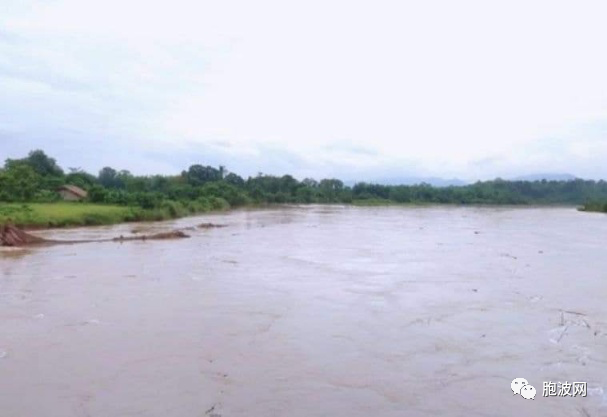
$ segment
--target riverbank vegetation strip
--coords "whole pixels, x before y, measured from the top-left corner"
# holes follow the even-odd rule
[[[134,206],[124,206],[75,202],[37,203],[0,203],[0,225],[11,224],[23,228],[53,228],[73,226],[87,226],[116,224],[125,222],[166,220],[194,214],[226,209],[227,205],[224,201],[217,199],[208,199],[184,203],[178,202],[172,202],[160,205],[159,207],[146,209]]]
[[[319,180],[307,178],[300,181],[289,175],[280,176],[259,174],[245,179],[221,166],[217,168],[196,164],[176,175],[136,176],[127,171],[105,166],[96,176],[75,167],[66,172],[42,150],[34,150],[22,159],[7,159],[0,171],[0,224],[12,223],[24,227],[59,227],[64,226],[110,224],[128,221],[161,220],[210,211],[255,204],[290,203],[304,204],[315,203],[335,203],[365,205],[410,204],[558,204],[583,205],[582,209],[592,211],[607,211],[607,182],[579,179],[568,181],[507,181],[498,179],[461,186],[437,187],[422,183],[415,185],[386,185],[361,182],[348,187],[340,179],[328,178]],[[63,203],[59,190],[67,185],[79,187],[88,194],[81,202]]]

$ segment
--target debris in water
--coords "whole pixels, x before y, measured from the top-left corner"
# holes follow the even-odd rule
[[[210,417],[220,417],[223,415],[218,412],[215,411],[217,404],[215,404],[209,409],[205,412],[205,415],[207,415]]]
[[[197,227],[201,229],[220,228],[226,227],[228,225],[222,224],[204,223],[202,223],[197,226]]]
[[[99,325],[101,322],[99,320],[95,319],[90,319],[88,320],[82,321],[78,323],[73,324],[69,324],[65,325],[70,327],[73,326],[80,326],[95,325]]]
[[[182,231],[176,230],[177,231],[166,232],[148,235],[125,237],[121,235],[120,237],[111,239],[112,241],[117,242],[134,241],[141,240],[145,241],[146,240],[161,240],[181,238],[189,238],[190,236],[186,234]]]
[[[563,338],[567,331],[569,327],[567,324],[564,328],[564,329],[558,338],[557,337],[556,343],[560,343],[561,339]]]
[[[9,354],[5,351],[0,350],[0,359],[6,358],[5,357]]]
[[[566,313],[577,315],[584,316],[586,316],[586,314],[584,313],[568,310],[562,310]]]

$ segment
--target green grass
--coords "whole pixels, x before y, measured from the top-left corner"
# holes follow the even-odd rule
[[[66,202],[54,203],[0,203],[0,225],[11,224],[23,228],[51,228],[75,226],[107,225],[135,221],[151,221],[171,219],[214,210],[224,210],[230,207],[225,200],[216,198],[208,198],[186,203],[174,202],[165,202],[161,207],[154,209],[85,203],[70,203]]]
[[[607,213],[607,202],[603,202],[593,201],[594,202],[589,202],[577,210],[583,211],[592,212],[598,212]]]
[[[19,227],[57,227],[91,225],[98,225],[118,223],[130,220],[134,215],[133,209],[126,207],[93,204],[73,203],[31,203],[27,204],[11,203],[9,204],[0,204],[0,224],[11,223]]]

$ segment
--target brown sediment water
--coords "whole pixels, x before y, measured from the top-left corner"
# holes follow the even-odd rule
[[[187,228],[190,240],[103,242],[80,245],[0,249],[0,415],[13,417],[140,416],[202,417],[259,416],[450,416],[607,416],[607,259],[605,255],[606,217],[565,208],[479,208],[475,207],[371,208],[311,206],[235,212],[136,226],[139,233],[152,234]],[[43,238],[59,240],[94,240],[133,236],[133,225],[36,232]],[[588,397],[542,397],[542,383],[587,381]],[[510,382],[520,376],[537,388],[535,401],[511,393]],[[196,228],[201,222],[230,225],[224,228]]]

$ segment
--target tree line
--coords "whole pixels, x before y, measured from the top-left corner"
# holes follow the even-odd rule
[[[177,175],[136,176],[128,171],[105,167],[96,175],[71,167],[66,173],[55,161],[41,150],[33,150],[23,159],[7,159],[0,171],[0,202],[52,202],[61,199],[58,190],[62,185],[75,185],[88,191],[88,202],[140,207],[148,209],[171,206],[172,202],[186,205],[198,202],[219,206],[240,206],[250,204],[279,203],[361,203],[372,204],[395,203],[488,204],[585,204],[589,207],[607,207],[603,202],[607,201],[607,182],[579,179],[568,181],[509,181],[498,179],[463,186],[435,187],[428,184],[408,185],[385,185],[361,182],[347,187],[341,180],[330,178],[318,180],[307,178],[300,181],[290,175],[277,176],[260,174],[244,178],[235,173],[227,171],[224,166],[214,167],[195,164]]]

